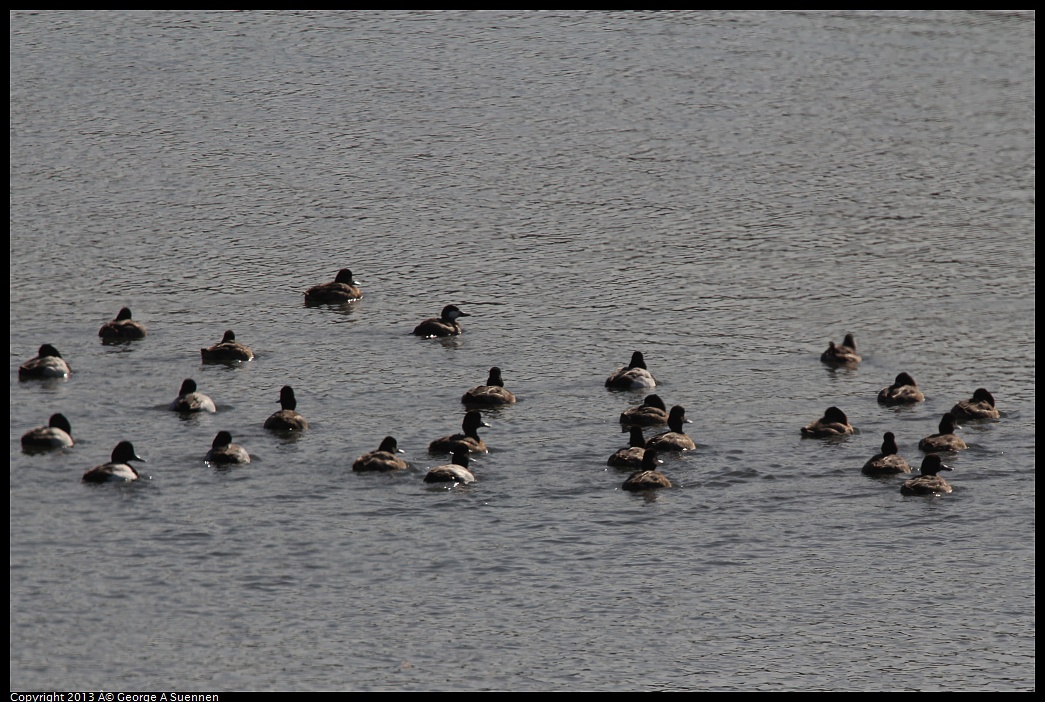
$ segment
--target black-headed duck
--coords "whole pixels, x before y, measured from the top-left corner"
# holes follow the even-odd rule
[[[454,305],[447,305],[442,309],[440,317],[426,319],[416,326],[412,334],[428,338],[435,337],[444,337],[462,334],[462,328],[456,320],[461,317],[467,317],[472,315],[463,312]]]
[[[351,269],[343,268],[338,273],[334,281],[316,285],[308,289],[304,294],[306,304],[338,304],[357,300],[362,298],[362,294],[355,281]]]
[[[21,436],[21,443],[24,449],[41,449],[66,448],[74,445],[74,441],[71,435],[71,426],[67,418],[62,413],[57,413],[50,416],[48,426],[33,428]]]
[[[877,399],[878,403],[889,406],[912,404],[924,401],[924,395],[919,389],[915,381],[911,375],[902,371],[896,378],[893,384],[882,389],[879,393]]]
[[[212,447],[206,455],[205,460],[215,464],[247,464],[251,462],[249,454],[243,447],[233,443],[231,433],[227,431],[219,431],[212,443]]]
[[[911,469],[908,463],[898,453],[898,447],[895,440],[895,435],[891,432],[885,432],[881,452],[872,457],[862,468],[863,473],[869,475],[888,475],[904,473],[910,473]]]
[[[827,408],[823,417],[807,425],[800,430],[804,436],[815,437],[827,437],[853,434],[855,430],[849,423],[847,417],[843,411],[834,406]]]
[[[233,330],[227,330],[224,334],[221,342],[209,348],[201,348],[201,354],[203,362],[223,362],[250,361],[255,357],[250,348],[237,341]]]
[[[636,468],[641,466],[645,450],[646,441],[644,437],[642,427],[637,425],[630,426],[630,433],[629,446],[618,450],[607,460],[607,465],[618,467]]]
[[[669,431],[651,437],[646,444],[647,449],[651,448],[660,451],[681,451],[692,450],[696,448],[695,442],[683,432],[683,424],[692,422],[685,417],[685,408],[679,405],[675,405],[671,409],[668,419]]]
[[[431,442],[428,450],[432,453],[452,453],[460,449],[475,453],[486,453],[488,449],[477,433],[479,427],[490,427],[482,419],[480,412],[471,410],[466,413],[462,423],[462,433],[445,436]]]
[[[70,368],[56,348],[50,344],[44,344],[39,347],[38,356],[23,363],[19,369],[19,379],[34,379],[67,378],[71,372]]]
[[[467,405],[488,406],[498,406],[517,403],[517,399],[515,395],[504,388],[500,367],[491,367],[486,384],[474,387],[467,391],[461,398],[462,403]]]
[[[296,412],[296,399],[293,388],[287,384],[281,388],[279,402],[281,409],[268,417],[264,424],[264,428],[273,431],[289,432],[294,431],[302,431],[308,428],[308,422],[302,415]]]
[[[821,356],[821,361],[829,365],[855,367],[862,360],[861,356],[857,353],[854,336],[850,333],[845,336],[841,345],[835,345],[834,342],[829,342],[829,348],[825,350]]]
[[[901,487],[901,493],[907,495],[928,495],[952,493],[952,488],[947,481],[938,475],[939,471],[945,470],[949,471],[953,469],[944,464],[938,454],[933,453],[925,456],[921,465],[921,473],[918,477],[905,481]]]
[[[995,405],[995,400],[992,394],[985,388],[977,388],[971,399],[958,402],[950,411],[957,421],[964,421],[999,418],[1000,414]]]
[[[620,368],[613,372],[605,382],[606,387],[621,389],[635,389],[652,388],[656,386],[656,380],[648,370],[641,352],[634,351],[628,366]]]
[[[448,482],[464,484],[469,484],[475,482],[475,476],[469,469],[469,454],[467,450],[460,449],[452,453],[452,463],[438,466],[431,468],[423,480],[428,483],[443,483]]]
[[[84,473],[81,482],[94,483],[117,482],[127,482],[139,480],[139,474],[129,463],[129,461],[145,461],[137,455],[131,441],[120,441],[112,451],[110,462],[93,468]]]
[[[385,436],[378,449],[359,456],[352,465],[352,470],[360,472],[385,472],[403,470],[408,469],[408,464],[396,454],[405,453],[402,449],[398,448],[397,440],[391,436]]]
[[[959,428],[953,414],[949,412],[944,414],[939,424],[938,433],[927,436],[919,441],[919,450],[929,453],[948,451],[960,451],[968,448],[966,443],[954,433],[955,429]]]
[[[180,388],[178,396],[169,407],[170,410],[180,412],[201,412],[216,413],[216,407],[212,399],[206,395],[198,391],[196,382],[192,378],[184,380]]]
[[[669,414],[664,401],[656,394],[651,394],[646,396],[642,404],[624,411],[620,416],[621,424],[627,426],[654,426],[667,424]]]
[[[131,311],[128,307],[124,307],[119,310],[118,314],[114,319],[102,326],[99,332],[99,337],[106,339],[139,339],[144,338],[147,334],[145,326],[139,322],[133,320]]]
[[[629,491],[640,491],[668,487],[672,487],[670,480],[656,469],[659,462],[655,449],[646,448],[643,458],[642,468],[629,476],[622,485],[622,489]]]

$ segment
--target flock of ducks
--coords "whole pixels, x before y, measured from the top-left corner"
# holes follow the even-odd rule
[[[629,445],[615,452],[606,462],[611,466],[633,470],[621,486],[626,491],[642,491],[672,486],[670,479],[658,470],[658,453],[679,453],[696,449],[697,445],[683,430],[689,421],[681,404],[668,409],[658,394],[647,394],[641,405],[627,409],[619,416],[622,427],[630,432]],[[477,480],[470,467],[470,455],[489,452],[477,430],[487,426],[478,409],[514,405],[518,398],[505,388],[500,368],[492,367],[485,384],[469,389],[460,399],[467,409],[460,432],[431,441],[429,453],[451,455],[451,463],[430,468],[423,481],[431,483],[469,484]],[[957,422],[999,418],[992,393],[979,387],[970,399],[959,402],[941,419],[938,433],[922,438],[918,448],[927,454],[922,462],[919,476],[904,482],[900,492],[915,495],[937,495],[952,492],[951,486],[937,473],[953,469],[942,462],[940,452],[958,452],[968,447],[955,433]],[[136,481],[140,476],[130,461],[143,461],[129,441],[121,441],[112,451],[110,462],[87,470],[81,480],[88,483]],[[304,293],[307,305],[339,305],[363,298],[351,269],[340,270],[334,281],[313,286]],[[71,424],[63,414],[55,413],[46,427],[33,428],[21,437],[26,452],[73,447]],[[42,344],[37,356],[19,367],[19,380],[68,378],[72,370],[52,344]],[[351,467],[357,472],[388,472],[408,469],[394,436],[387,436],[376,450],[358,457]],[[658,385],[641,352],[634,352],[628,365],[615,370],[605,381],[606,388],[626,390],[651,389]],[[911,466],[899,455],[894,432],[885,432],[881,451],[864,464],[862,472],[876,477],[911,473]],[[305,432],[309,422],[296,411],[295,392],[290,385],[280,388],[280,409],[265,420],[264,429],[281,433]],[[228,329],[219,343],[199,350],[204,363],[241,363],[253,360],[254,353]],[[420,322],[411,333],[426,338],[454,336],[463,333],[458,319],[469,316],[454,305],[446,305],[438,316]],[[801,428],[802,436],[821,438],[844,436],[855,432],[843,410],[832,406],[817,420]],[[878,403],[889,407],[923,402],[925,397],[910,374],[903,372],[878,394]],[[146,328],[132,318],[131,310],[125,307],[98,331],[103,342],[145,339]],[[219,431],[204,459],[214,465],[249,464],[250,454],[234,442],[229,431]],[[216,412],[216,405],[191,379],[185,379],[169,409],[179,413]],[[835,367],[855,368],[861,360],[852,334],[847,334],[841,344],[830,343],[820,361]],[[646,438],[644,428],[666,426],[667,430]]]

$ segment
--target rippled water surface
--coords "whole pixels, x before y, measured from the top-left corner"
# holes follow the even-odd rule
[[[14,13],[10,14],[10,685],[12,689],[583,690],[1027,690],[1035,688],[1035,95],[1034,13]],[[667,403],[685,405],[699,449],[662,465],[675,487],[645,496],[621,491],[626,472],[605,464],[626,441],[617,416],[646,392],[606,390],[602,381],[641,349]],[[869,479],[859,471],[890,430],[913,465],[944,411],[982,385],[994,392],[1003,418],[962,427],[969,450],[948,458],[953,493],[937,499],[901,497],[898,479]],[[490,454],[475,460],[476,484],[449,490],[424,484],[430,440],[460,429],[462,394],[497,364],[519,404],[485,414]],[[127,488],[79,482],[123,438],[135,442],[146,479]],[[56,412],[69,416],[77,446],[48,455],[23,454],[18,437]],[[348,266],[360,281],[365,299],[342,307],[304,307],[302,291]],[[19,382],[17,369],[43,343],[54,343],[75,371],[69,381]],[[289,440],[261,429],[285,383],[294,386],[309,431]],[[413,468],[396,475],[352,473],[351,462],[393,434]],[[859,433],[840,441],[805,440],[798,431],[831,404],[843,408]],[[460,338],[424,341],[408,332],[450,302],[468,313]],[[218,403],[218,414],[183,419],[165,408],[188,376]],[[96,333],[125,304],[150,330],[141,342],[103,346]],[[198,349],[216,343],[228,328],[257,355],[242,366],[201,365]],[[928,398],[913,408],[885,409],[874,398],[901,370],[913,374]],[[222,428],[252,453],[251,465],[217,471],[202,458]],[[853,331],[865,361],[856,369],[828,369],[818,354]]]

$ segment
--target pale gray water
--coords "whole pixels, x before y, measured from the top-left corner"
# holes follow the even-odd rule
[[[10,605],[11,689],[698,690],[1025,690],[1034,689],[1035,21],[1034,13],[16,13],[10,15],[11,360]],[[686,405],[698,451],[663,466],[677,487],[645,498],[618,489],[627,474],[604,463],[625,441],[616,417],[645,392],[607,392],[603,379],[642,349],[668,403]],[[898,480],[867,479],[859,470],[891,430],[911,464],[942,413],[983,385],[995,394],[1004,418],[961,430],[971,449],[949,460],[954,493],[940,499],[902,498]],[[490,455],[477,461],[477,484],[448,491],[424,485],[429,440],[459,429],[464,393],[498,364],[520,404],[487,414]],[[134,440],[149,480],[127,488],[82,485],[78,478],[123,439]],[[344,309],[303,307],[302,291],[347,265],[362,282],[365,299]],[[78,446],[52,455],[23,455],[18,437],[59,410],[69,417]],[[415,469],[403,475],[354,475],[350,463],[392,433]],[[18,382],[17,369],[45,341],[57,345],[75,372],[68,382]],[[294,442],[263,431],[283,384],[292,384],[311,429]],[[199,352],[229,327],[258,354],[244,367],[201,366]],[[803,439],[797,430],[833,404],[843,408],[860,433],[839,443]],[[408,331],[449,302],[471,314],[459,339],[417,340]],[[217,472],[202,460],[217,430],[228,429],[256,458],[251,465]],[[184,420],[164,409],[187,376],[218,402],[219,414]],[[150,328],[146,340],[104,347],[96,331],[125,304]],[[928,401],[900,411],[877,406],[874,395],[904,369],[920,382]],[[865,360],[855,372],[821,366],[819,352],[854,331]]]

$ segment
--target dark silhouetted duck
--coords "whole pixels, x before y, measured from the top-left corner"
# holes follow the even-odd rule
[[[57,413],[50,416],[48,426],[33,428],[21,436],[21,443],[24,449],[46,449],[72,447],[75,443],[71,435],[71,426],[67,418],[62,413]]]
[[[147,333],[144,325],[139,322],[133,320],[131,310],[127,307],[122,307],[115,318],[101,327],[99,331],[99,337],[106,339],[140,339],[145,337]]]
[[[821,356],[821,361],[824,363],[837,366],[842,366],[855,367],[862,359],[856,350],[855,339],[851,333],[846,335],[841,345],[835,345],[834,342],[829,342],[829,347]]]
[[[243,447],[233,443],[231,434],[227,431],[219,431],[212,443],[212,447],[206,455],[205,460],[216,464],[246,464],[252,462],[249,454]]]
[[[236,341],[235,333],[231,330],[227,330],[224,334],[221,342],[209,348],[201,348],[201,354],[203,362],[223,362],[250,361],[255,357],[250,348]]]
[[[416,326],[412,334],[428,338],[435,337],[444,337],[462,334],[462,328],[456,320],[460,317],[472,316],[463,312],[454,305],[447,305],[442,309],[440,317],[426,319]]]
[[[386,436],[378,449],[359,456],[353,464],[352,470],[362,472],[384,472],[408,469],[407,463],[396,455],[405,452],[398,448],[397,441],[393,436]]]
[[[827,437],[853,434],[855,430],[849,423],[847,417],[843,411],[833,406],[827,409],[823,417],[809,424],[801,429],[801,433],[805,436],[814,437]]]
[[[643,458],[642,468],[629,476],[622,485],[622,489],[629,491],[640,491],[668,487],[672,487],[670,480],[656,469],[659,462],[655,449],[646,448]]]
[[[286,385],[281,388],[279,401],[282,409],[269,416],[264,424],[264,428],[269,430],[286,432],[291,431],[302,431],[308,428],[308,423],[304,417],[296,412],[296,399],[292,386]]]
[[[127,441],[120,441],[112,451],[110,462],[90,469],[82,476],[82,481],[89,483],[126,482],[138,480],[140,475],[128,462],[132,460],[143,461],[136,453],[132,443]]]
[[[475,475],[468,469],[469,463],[469,454],[467,450],[456,450],[452,456],[452,463],[431,468],[424,478],[424,482],[431,483],[443,483],[448,482],[464,484],[469,484],[475,482]]]
[[[613,373],[605,382],[606,387],[622,389],[635,389],[652,388],[656,386],[656,382],[653,376],[647,369],[641,352],[635,351],[628,366],[620,368]]]
[[[355,282],[351,269],[345,268],[339,271],[334,281],[316,285],[308,289],[304,294],[306,304],[338,304],[360,299],[363,297],[356,280]]]
[[[642,465],[646,442],[643,433],[642,427],[637,425],[632,425],[630,429],[630,435],[629,446],[618,450],[608,459],[607,464],[611,466],[620,467],[637,468]]]
[[[669,414],[664,401],[656,394],[651,394],[646,397],[641,405],[624,411],[620,416],[620,423],[626,426],[654,426],[667,424]]]
[[[899,455],[895,437],[892,432],[885,432],[881,452],[872,457],[862,468],[863,473],[869,475],[888,475],[904,473],[910,473],[911,469],[908,463]]]
[[[462,396],[461,400],[465,405],[491,406],[497,406],[516,403],[516,396],[505,389],[500,367],[491,367],[486,385],[476,386],[469,390]]]
[[[924,401],[924,394],[919,390],[913,377],[906,372],[902,372],[896,376],[894,383],[880,391],[877,398],[878,403],[890,406],[912,404]]]
[[[478,428],[491,426],[482,420],[480,412],[472,410],[466,413],[462,423],[463,432],[439,438],[431,442],[428,450],[432,453],[452,453],[460,449],[475,453],[487,453],[487,448],[484,442],[478,435]]]
[[[971,399],[958,402],[950,411],[957,421],[962,421],[999,418],[1001,413],[996,409],[993,395],[986,388],[977,388]]]
[[[944,464],[938,454],[933,453],[924,457],[921,467],[921,473],[918,477],[905,481],[901,487],[901,493],[907,495],[928,495],[952,493],[952,488],[947,481],[938,475],[938,471],[945,470],[949,471],[953,469]]]
[[[670,431],[655,435],[646,442],[646,449],[652,448],[658,451],[671,451],[675,452],[695,449],[696,445],[691,438],[684,433],[683,425],[692,421],[685,418],[685,410],[681,405],[676,405],[671,408],[668,420],[668,424]]]
[[[67,378],[71,372],[69,366],[55,347],[50,344],[44,344],[39,348],[38,356],[22,364],[19,369],[19,379],[56,378]]]
[[[180,412],[205,412],[212,413],[216,412],[216,407],[212,399],[204,394],[197,391],[197,383],[192,379],[185,379],[180,388],[178,396],[170,405],[170,410]]]
[[[918,449],[928,453],[948,451],[959,451],[969,448],[961,438],[954,434],[955,429],[959,428],[952,413],[948,412],[944,414],[939,425],[938,433],[923,438],[919,443]]]

